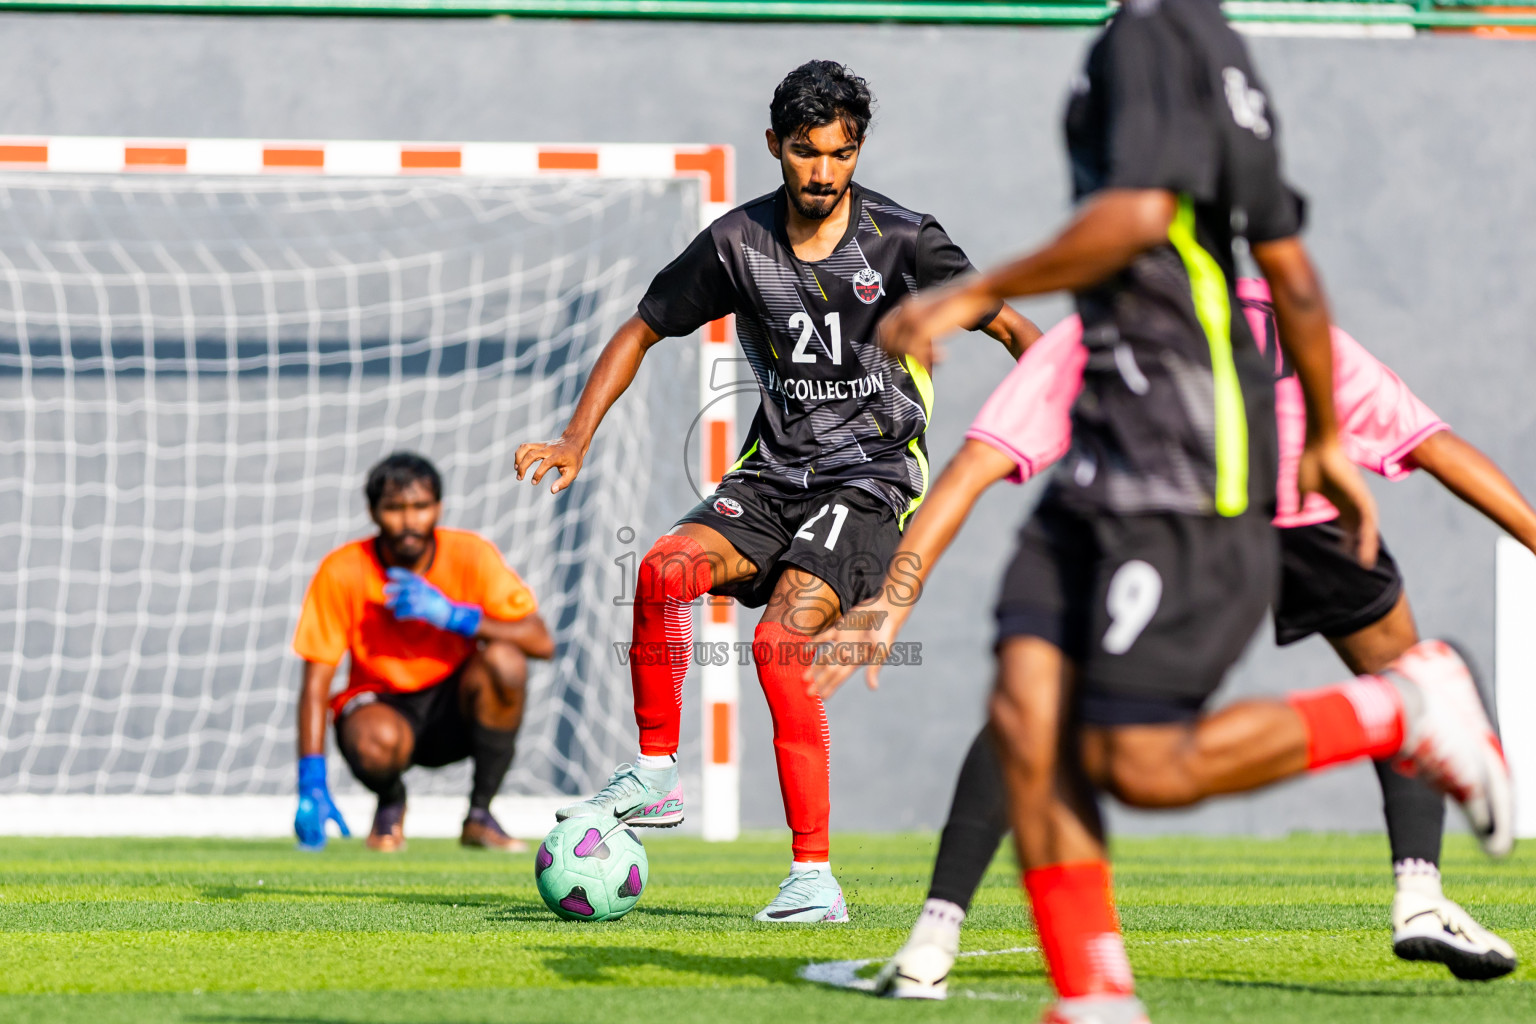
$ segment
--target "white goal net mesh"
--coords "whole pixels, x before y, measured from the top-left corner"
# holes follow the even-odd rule
[[[696,181],[254,178],[0,174],[0,793],[260,794],[292,791],[298,663],[289,646],[302,596],[318,560],[337,545],[371,532],[360,490],[368,467],[394,449],[417,450],[436,461],[445,479],[444,523],[486,534],[534,589],[560,647],[555,661],[534,671],[518,757],[504,792],[542,794],[587,790],[633,747],[628,680],[610,645],[629,634],[614,537],[647,507],[652,422],[661,406],[689,405],[696,386],[690,346],[676,346],[610,414],[577,485],[557,498],[514,479],[515,446],[558,434],[603,341],[633,310],[648,279],[698,226]],[[414,791],[466,792],[467,767],[410,779]]]

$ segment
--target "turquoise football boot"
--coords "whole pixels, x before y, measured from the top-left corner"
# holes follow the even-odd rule
[[[556,811],[557,822],[579,815],[612,815],[634,827],[674,827],[684,821],[684,804],[678,769],[674,762],[670,768],[658,771],[643,769],[626,763],[618,766],[604,787],[591,799],[562,807]]]
[[[779,923],[846,923],[849,917],[841,888],[829,871],[814,869],[807,871],[793,873],[780,884],[779,892],[772,902],[755,916],[756,921]]]

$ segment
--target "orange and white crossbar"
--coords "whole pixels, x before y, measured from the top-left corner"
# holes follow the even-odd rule
[[[98,174],[273,175],[325,175],[359,177],[448,176],[512,179],[570,176],[625,179],[700,179],[699,227],[703,228],[734,205],[734,150],[726,145],[622,143],[429,142],[332,140],[182,139],[78,136],[0,137],[0,175],[20,171]],[[708,598],[703,610],[702,642],[727,645],[728,659],[708,659],[700,666],[703,710],[702,826],[705,839],[732,840],[739,834],[739,781],[737,629],[734,605],[727,600]],[[700,337],[701,492],[708,495],[719,483],[735,456],[734,397],[722,395],[719,382],[730,380],[729,365],[716,366],[735,350],[731,317],[707,325]]]

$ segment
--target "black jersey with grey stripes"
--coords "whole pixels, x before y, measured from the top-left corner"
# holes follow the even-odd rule
[[[786,234],[787,199],[783,187],[726,213],[699,234],[681,255],[656,276],[638,308],[638,315],[661,336],[683,336],[726,314],[735,313],[738,338],[760,390],[761,404],[735,463],[725,478],[756,480],[791,496],[850,485],[873,493],[903,516],[916,506],[927,489],[929,472],[924,437],[933,401],[930,375],[916,359],[890,357],[875,343],[876,324],[901,298],[972,269],[969,260],[931,216],[916,213],[853,183],[848,230],[829,257],[813,263],[797,258]]]
[[[1178,206],[1166,243],[1143,252],[1127,268],[1077,296],[1089,358],[1073,419],[1073,444],[1052,494],[1076,506],[1122,513],[1159,512],[1234,516],[1249,510],[1272,515],[1275,496],[1276,452],[1272,376],[1251,339],[1236,296],[1235,245],[1243,238],[1256,243],[1291,237],[1301,229],[1304,204],[1281,176],[1276,116],[1240,38],[1225,21],[1216,0],[1127,0],[1090,52],[1067,109],[1066,128],[1077,199],[1110,189],[1158,189],[1175,193]]]

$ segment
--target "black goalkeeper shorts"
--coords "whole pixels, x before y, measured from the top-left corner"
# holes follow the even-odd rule
[[[1403,581],[1397,564],[1383,542],[1374,568],[1363,568],[1348,547],[1348,536],[1334,521],[1320,524],[1279,530],[1282,569],[1280,595],[1274,614],[1276,644],[1286,646],[1317,633],[1326,638],[1344,638],[1377,622],[1393,610],[1403,591]]]
[[[1081,722],[1103,725],[1153,724],[1193,720],[1245,649],[1276,595],[1279,558],[1275,527],[1260,513],[1230,518],[1173,514],[1118,515],[1074,510],[1047,499],[1021,530],[1017,552],[1005,575],[997,610],[999,644],[1013,636],[1037,636],[1060,648],[1079,667],[1076,707]]]
[[[878,594],[891,557],[900,541],[901,531],[896,512],[884,501],[861,488],[843,487],[810,496],[787,497],[769,487],[742,480],[728,480],[678,522],[703,524],[718,532],[759,569],[753,577],[716,587],[711,593],[734,598],[749,609],[766,605],[786,566],[796,566],[831,586],[844,611]]]
[[[351,713],[368,704],[377,703],[389,706],[403,717],[412,731],[414,743],[410,764],[426,767],[441,767],[471,757],[471,727],[461,708],[461,683],[466,661],[445,679],[424,689],[410,692],[389,692],[361,691],[344,705],[335,719],[335,730],[339,748],[345,754],[349,748],[340,740],[345,723]]]

